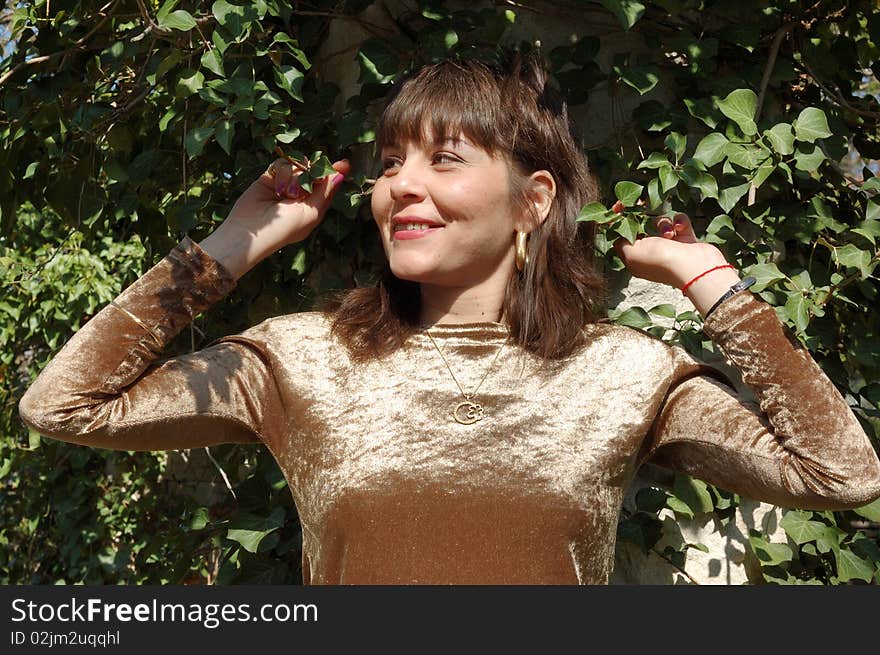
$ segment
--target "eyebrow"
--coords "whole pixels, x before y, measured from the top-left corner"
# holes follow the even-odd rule
[[[464,145],[473,148],[479,147],[465,137],[460,137],[458,138],[450,138],[436,139],[429,143],[431,146],[436,147],[449,144],[456,145]],[[398,148],[402,147],[402,143],[391,142],[387,142],[383,145],[383,149],[392,148]],[[418,141],[418,143],[425,143],[422,141]]]

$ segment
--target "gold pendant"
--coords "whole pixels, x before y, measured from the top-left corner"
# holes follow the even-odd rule
[[[455,408],[453,412],[454,419],[461,424],[467,425],[472,424],[484,418],[484,411],[481,405],[472,401],[468,400],[459,403]],[[461,411],[464,407],[467,411],[462,415]]]

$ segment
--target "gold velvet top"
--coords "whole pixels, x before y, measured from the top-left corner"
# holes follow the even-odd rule
[[[20,401],[23,421],[46,436],[98,447],[131,450],[188,448],[224,442],[264,443],[278,461],[293,494],[303,528],[303,580],[308,583],[547,584],[608,583],[622,496],[640,464],[649,459],[754,499],[803,508],[839,508],[863,505],[880,495],[880,463],[864,431],[838,391],[778,319],[774,309],[745,290],[721,304],[704,325],[704,331],[742,373],[761,407],[742,401],[717,370],[643,331],[607,323],[589,325],[586,345],[571,358],[544,362],[509,342],[491,365],[508,333],[500,323],[439,324],[430,331],[463,389],[469,393],[485,378],[475,398],[485,409],[485,419],[467,426],[454,421],[450,412],[463,398],[442,359],[426,334],[416,334],[395,354],[367,365],[353,365],[343,347],[329,336],[327,318],[313,311],[277,317],[190,354],[159,361],[163,347],[193,318],[235,287],[232,276],[188,238],[93,318],[56,355]]]

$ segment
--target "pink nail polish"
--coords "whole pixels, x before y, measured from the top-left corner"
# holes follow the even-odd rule
[[[331,180],[331,185],[334,187],[338,186],[344,179],[345,177],[342,173],[337,173]]]
[[[298,197],[301,193],[302,189],[297,179],[292,179],[289,184],[286,191],[286,195],[293,197]]]

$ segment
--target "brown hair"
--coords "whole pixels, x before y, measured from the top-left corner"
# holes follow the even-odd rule
[[[521,274],[515,269],[506,287],[501,318],[508,324],[513,341],[538,356],[555,359],[570,355],[583,343],[582,327],[605,314],[606,282],[597,270],[594,251],[595,223],[574,221],[582,206],[597,199],[597,185],[573,136],[564,100],[548,85],[548,73],[536,55],[513,55],[504,63],[492,65],[475,60],[446,60],[422,67],[394,87],[377,129],[377,147],[423,140],[428,131],[438,140],[462,135],[491,153],[502,153],[511,164],[512,194],[525,207],[524,189],[516,181],[541,168],[550,172],[556,181],[556,195],[546,220],[530,233],[527,247],[529,264]],[[421,306],[420,284],[394,277],[387,259],[377,285],[336,292],[321,308],[332,316],[332,332],[345,344],[356,362],[390,355],[418,330]]]

